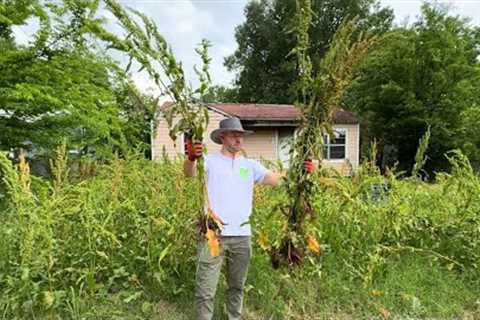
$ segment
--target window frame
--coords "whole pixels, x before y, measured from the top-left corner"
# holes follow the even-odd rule
[[[348,131],[347,128],[339,127],[341,128],[333,128],[334,133],[335,131],[344,133],[345,137],[345,142],[342,144],[334,144],[330,143],[331,138],[329,134],[324,134],[324,138],[326,138],[326,142],[324,142],[324,160],[334,162],[341,162],[348,158],[347,155],[347,146],[348,142],[347,135]],[[341,147],[343,146],[344,148],[344,157],[342,158],[331,158],[331,147]]]

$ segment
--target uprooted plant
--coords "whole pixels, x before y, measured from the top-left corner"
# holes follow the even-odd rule
[[[358,26],[358,20],[345,21],[339,28],[334,36],[328,51],[320,62],[318,72],[314,75],[311,61],[308,54],[310,46],[309,31],[312,19],[311,0],[298,0],[293,30],[296,34],[297,44],[290,54],[296,54],[297,60],[298,78],[296,83],[297,97],[295,105],[299,110],[301,115],[293,147],[290,152],[290,169],[287,174],[285,185],[287,197],[284,203],[280,204],[279,208],[286,218],[285,232],[283,238],[270,249],[273,266],[285,265],[292,266],[302,262],[306,252],[306,246],[310,251],[319,252],[318,242],[313,235],[309,234],[305,222],[308,217],[314,217],[311,195],[314,191],[314,185],[310,176],[303,169],[303,164],[306,159],[315,159],[321,161],[323,150],[323,138],[325,134],[333,134],[331,122],[333,112],[340,102],[346,89],[352,80],[354,67],[365,57],[370,46],[376,41],[376,37],[370,34],[360,32]]]
[[[133,9],[126,10],[114,0],[105,0],[107,8],[115,16],[128,35],[123,39],[105,30],[96,30],[97,34],[104,40],[108,42],[112,48],[122,51],[129,55],[130,59],[127,69],[129,69],[133,60],[141,65],[140,71],[145,70],[152,79],[162,94],[170,97],[174,103],[161,111],[170,129],[168,133],[174,142],[178,136],[183,135],[192,141],[201,141],[209,121],[208,111],[205,104],[202,100],[209,88],[211,81],[209,70],[210,59],[208,54],[209,42],[204,39],[196,50],[201,59],[203,64],[201,69],[194,68],[199,80],[200,86],[194,90],[186,81],[182,65],[175,57],[171,48],[159,31],[153,20],[142,13]],[[199,157],[197,167],[200,192],[196,203],[201,204],[199,208],[200,216],[200,228],[206,236],[213,254],[217,254],[218,242],[218,236],[221,224],[215,219],[207,202],[207,212],[205,216],[203,205],[208,198],[206,196],[204,166],[203,159]]]

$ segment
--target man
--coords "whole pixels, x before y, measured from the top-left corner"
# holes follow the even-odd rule
[[[223,260],[226,258],[227,268],[227,282],[228,286],[226,298],[227,311],[229,320],[237,320],[241,318],[243,291],[251,255],[251,230],[248,222],[251,215],[254,184],[259,183],[265,185],[278,186],[284,174],[270,171],[257,161],[243,157],[240,153],[244,140],[244,136],[253,133],[243,129],[239,119],[234,117],[221,120],[219,128],[213,131],[210,136],[214,143],[223,145],[219,154],[208,154],[205,158],[205,170],[209,204],[215,216],[224,226],[221,232],[220,243],[220,255],[213,257],[205,240],[199,244],[196,278],[195,303],[196,320],[211,320],[213,313],[214,299]],[[196,159],[202,156],[202,144],[198,142],[194,143],[190,140],[186,140],[186,146],[187,158],[184,164],[184,172],[186,176],[191,177],[195,175],[196,165]],[[311,160],[306,160],[304,164],[305,171],[309,173],[314,172],[314,166]]]

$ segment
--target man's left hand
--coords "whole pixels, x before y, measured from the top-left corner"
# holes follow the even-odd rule
[[[310,159],[306,159],[304,162],[304,163],[303,167],[306,173],[311,174],[315,171],[315,166],[312,160]]]

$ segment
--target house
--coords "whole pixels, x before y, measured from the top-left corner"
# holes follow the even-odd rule
[[[221,146],[214,143],[209,137],[211,132],[219,126],[219,122],[225,118],[234,116],[240,119],[244,128],[255,132],[251,135],[245,136],[244,149],[248,157],[256,159],[273,160],[279,160],[288,166],[289,146],[298,123],[299,111],[292,105],[253,104],[214,103],[207,106],[210,119],[205,135],[204,141],[208,152],[214,152],[219,151]],[[335,137],[325,136],[325,148],[323,165],[333,167],[341,171],[346,172],[359,166],[359,122],[354,113],[338,108],[333,114],[333,126]],[[170,139],[168,126],[160,111],[158,119],[156,134],[152,139],[152,159],[160,159],[164,153],[169,157],[173,158],[183,153],[183,137],[178,137],[175,142]],[[162,105],[161,110],[172,105],[171,101]]]

